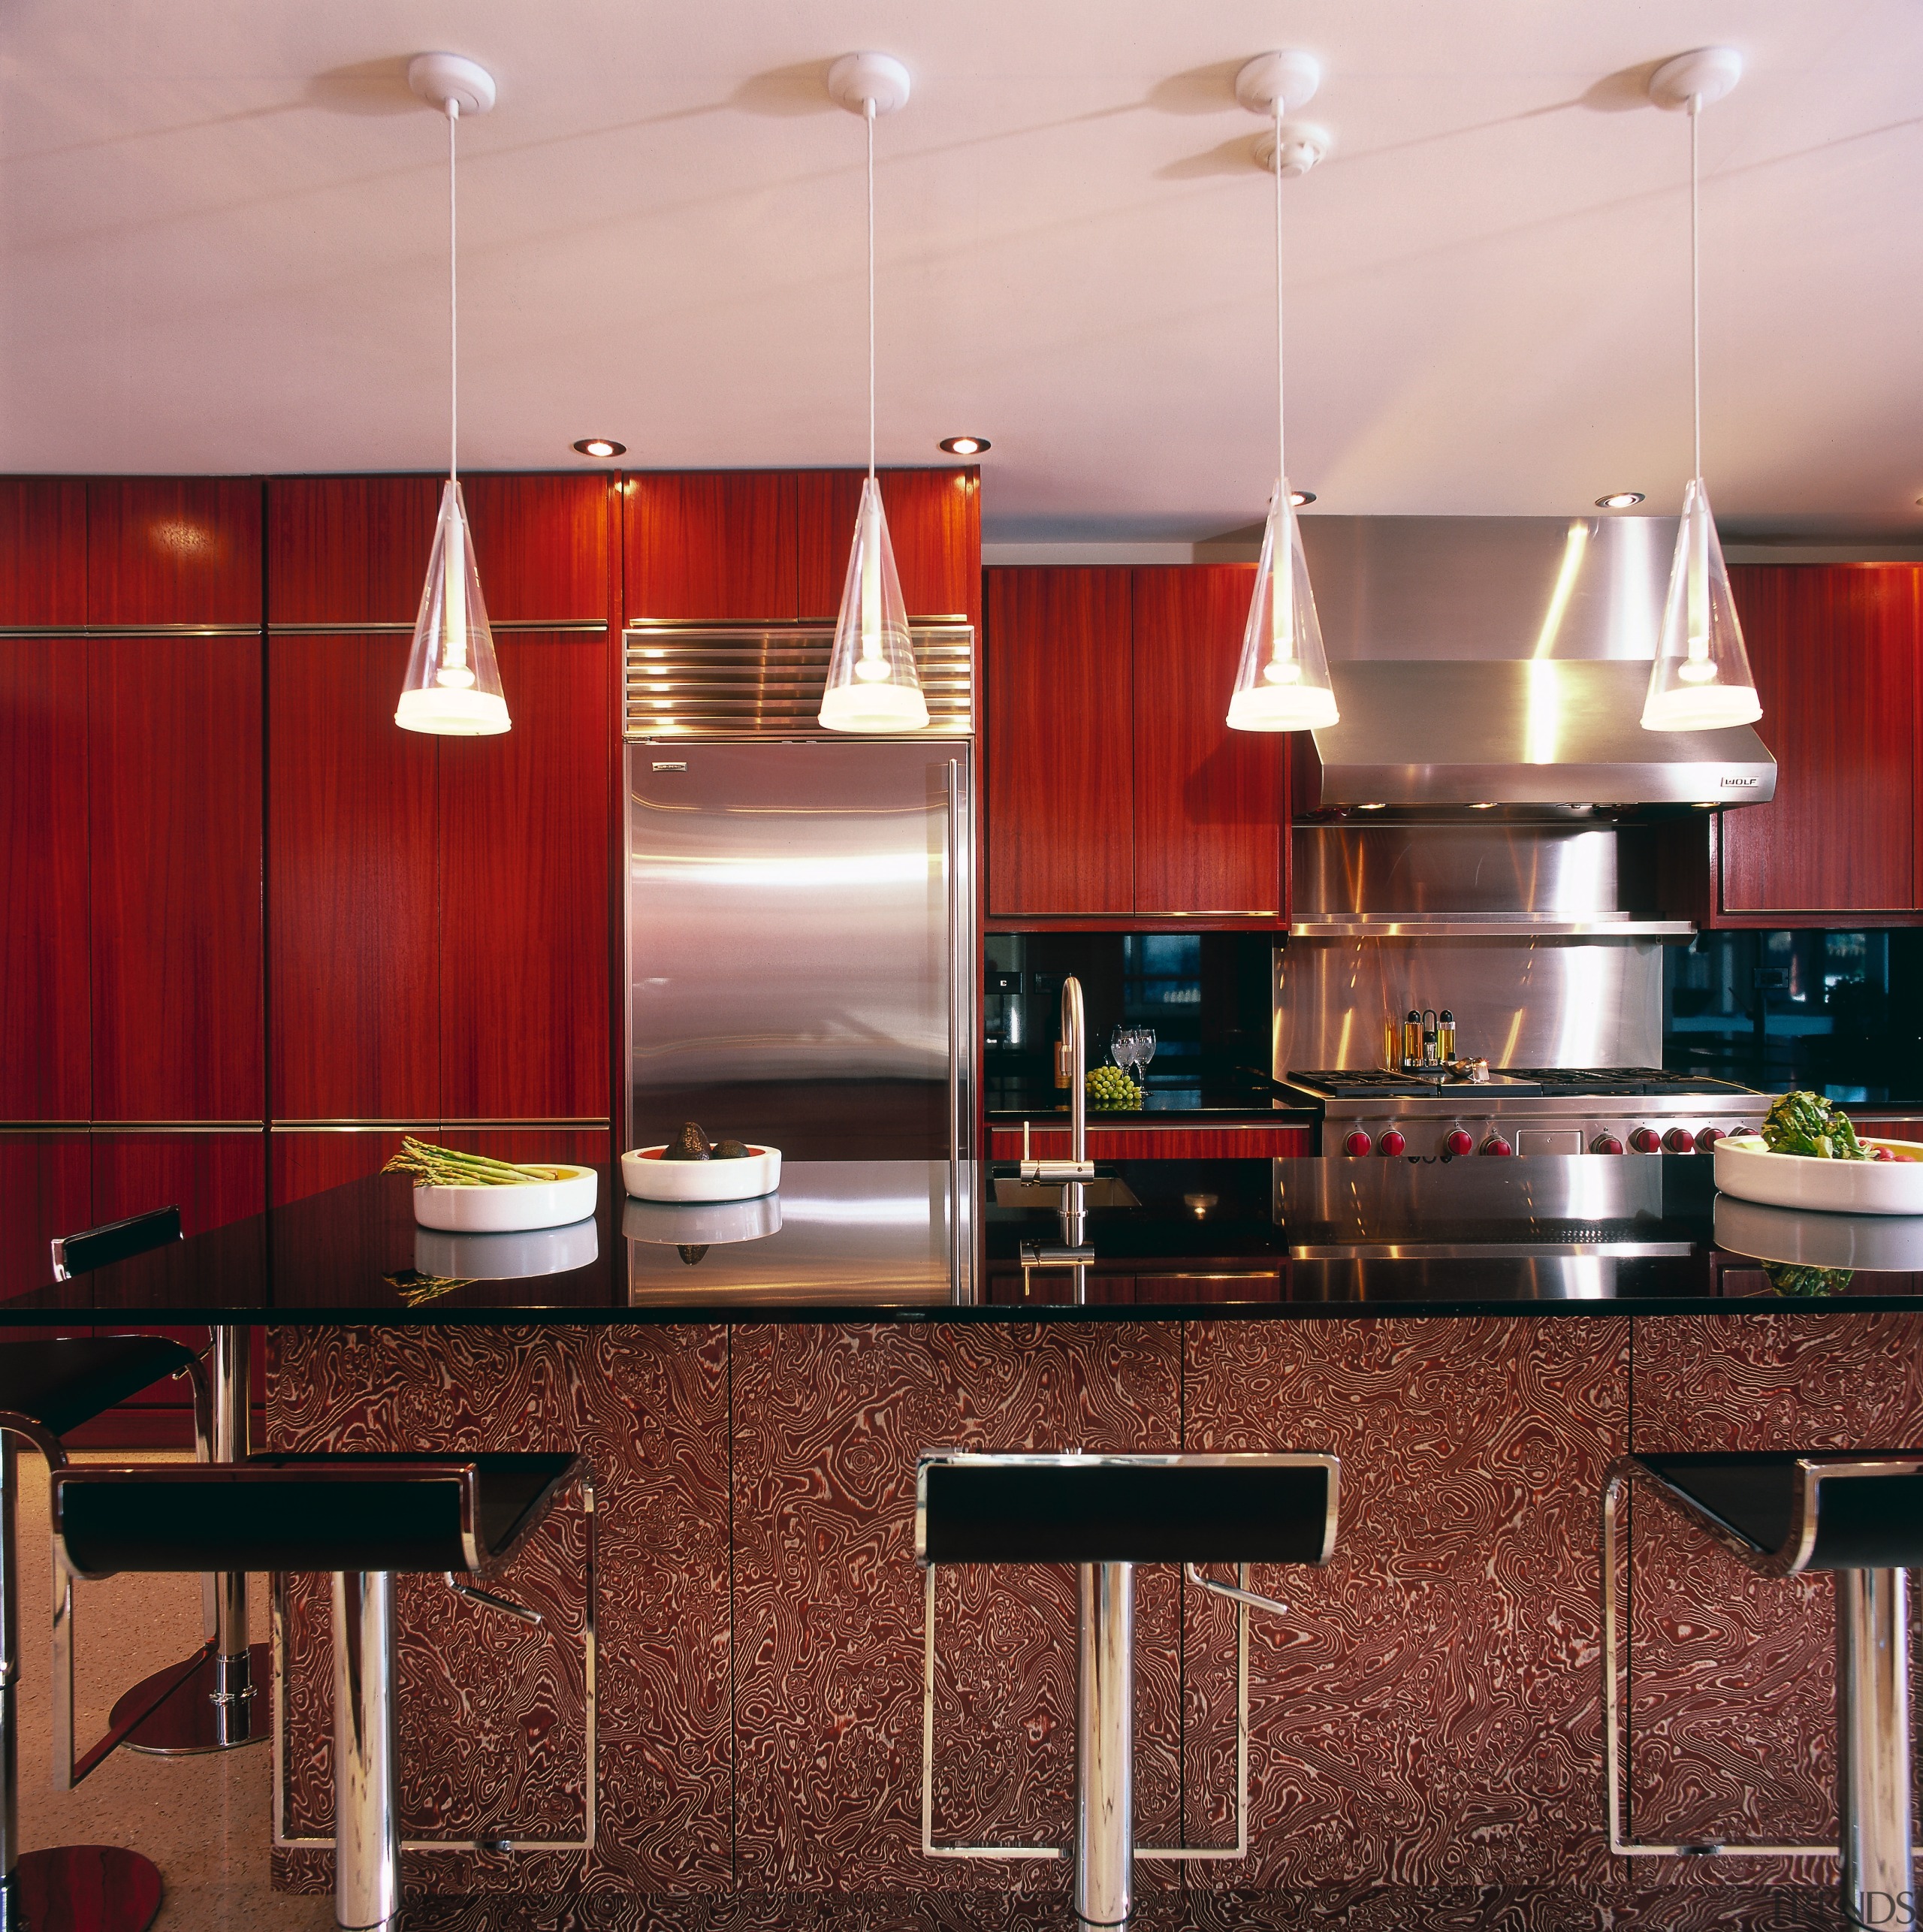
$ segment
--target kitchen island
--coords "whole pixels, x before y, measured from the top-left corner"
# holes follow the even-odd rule
[[[1523,1295],[1499,1271],[1404,1293],[1423,1256],[1351,1254],[1339,1284],[1309,1248],[1409,1243],[1389,1190],[1405,1185],[1454,1247],[1496,1228],[1477,1188],[1549,1188],[1550,1163],[1466,1163],[1402,1184],[1393,1163],[1297,1162],[1139,1177],[1143,1207],[1091,1215],[1092,1240],[1140,1284],[1142,1241],[1189,1244],[1164,1261],[1220,1263],[1224,1226],[1268,1235],[1277,1299],[1055,1306],[760,1303],[710,1268],[732,1243],[670,1265],[710,1284],[704,1299],[667,1307],[648,1296],[605,1175],[591,1260],[517,1279],[451,1272],[474,1260],[418,1242],[402,1181],[361,1182],[0,1306],[5,1324],[115,1328],[222,1320],[267,1330],[266,1447],[569,1448],[592,1460],[598,1481],[597,1831],[593,1852],[409,1853],[409,1884],[440,1893],[811,1895],[974,1891],[1056,1897],[1060,1865],[929,1862],[919,1852],[921,1581],[911,1553],[914,1460],[925,1447],[1325,1450],[1343,1460],[1337,1555],[1324,1571],[1257,1572],[1291,1614],[1254,1623],[1251,1855],[1246,1863],[1140,1867],[1143,1895],[1398,1887],[1414,1900],[1519,1887],[1611,1903],[1619,1924],[1727,1923],[1737,1888],[1831,1882],[1822,1863],[1612,1862],[1602,1835],[1596,1510],[1604,1470],[1626,1449],[1891,1446],[1923,1439],[1923,1303],[1907,1273],[1855,1277],[1826,1300],[1768,1294],[1764,1257],[1719,1250],[1702,1160],[1586,1163],[1648,1194],[1595,1196],[1586,1227],[1533,1208],[1539,1247],[1667,1246],[1680,1253],[1577,1257],[1690,1265],[1674,1281],[1622,1278],[1612,1296]],[[1638,1503],[1632,1528],[1635,1827],[1641,1835],[1822,1837],[1834,1829],[1828,1586],[1758,1582],[1658,1502]],[[409,1835],[564,1840],[581,1830],[583,1521],[573,1506],[560,1511],[498,1585],[548,1618],[532,1631],[451,1600],[438,1578],[406,1578],[400,1594],[403,1793]],[[940,1577],[936,1827],[942,1838],[1064,1843],[1072,1808],[1073,1595],[1068,1573],[952,1571]],[[1137,1805],[1143,1842],[1218,1844],[1233,1828],[1233,1617],[1167,1569],[1149,1568],[1139,1586]],[[283,1778],[290,1836],[327,1830],[325,1593],[303,1579],[287,1632]],[[986,1212],[989,1268],[1052,1221],[1028,1208]],[[329,1854],[282,1849],[281,1883],[325,1890]],[[1217,1194],[1200,1219],[1182,1194]]]

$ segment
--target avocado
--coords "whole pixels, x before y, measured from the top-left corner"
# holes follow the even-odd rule
[[[685,1122],[672,1142],[666,1148],[660,1158],[669,1161],[706,1161],[710,1158],[709,1146],[704,1132],[697,1122]]]
[[[717,1160],[738,1159],[749,1158],[750,1151],[744,1143],[735,1139],[725,1139],[715,1145],[712,1151],[712,1158]]]

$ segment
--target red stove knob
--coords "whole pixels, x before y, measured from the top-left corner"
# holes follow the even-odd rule
[[[1630,1146],[1636,1151],[1643,1153],[1650,1153],[1660,1151],[1662,1144],[1661,1137],[1653,1128],[1642,1126],[1634,1131],[1630,1136]]]
[[[1695,1137],[1695,1145],[1698,1152],[1710,1153],[1716,1143],[1726,1137],[1724,1130],[1712,1126],[1701,1130]]]
[[[1459,1128],[1449,1134],[1445,1138],[1444,1146],[1445,1152],[1454,1156],[1467,1156],[1475,1151],[1475,1143],[1471,1136],[1466,1131]]]
[[[1344,1142],[1344,1151],[1348,1156],[1366,1156],[1371,1152],[1372,1143],[1370,1135],[1366,1131],[1358,1129],[1350,1133]]]
[[[1590,1143],[1589,1152],[1594,1154],[1621,1155],[1625,1151],[1623,1143],[1619,1138],[1613,1134],[1605,1133],[1598,1135]]]
[[[1378,1140],[1377,1151],[1382,1156],[1393,1158],[1402,1156],[1406,1151],[1405,1137],[1399,1131],[1392,1128],[1382,1134]]]
[[[1695,1137],[1689,1130],[1679,1127],[1671,1129],[1664,1137],[1664,1145],[1669,1152],[1679,1154],[1695,1152],[1696,1144]]]
[[[1492,1134],[1482,1144],[1480,1152],[1484,1156],[1508,1156],[1513,1155],[1514,1149],[1509,1141],[1498,1134]]]

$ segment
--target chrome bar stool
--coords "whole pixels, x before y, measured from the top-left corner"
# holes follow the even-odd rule
[[[174,1666],[137,1684],[114,1707],[110,1721],[116,1727],[139,1712],[123,1740],[128,1749],[162,1755],[225,1750],[265,1740],[270,1728],[255,1689],[270,1668],[268,1645],[249,1644],[246,1577],[244,1573],[210,1574],[204,1579],[204,1644],[184,1675]],[[225,1463],[244,1460],[249,1451],[247,1332],[232,1325],[214,1325],[209,1330],[207,1420],[196,1431],[200,1460]],[[171,1206],[52,1242],[54,1280],[60,1281],[182,1238],[180,1210]],[[157,1704],[152,1694],[165,1678],[171,1688]]]
[[[925,1573],[922,1849],[927,1857],[1073,1859],[1073,1912],[1090,1926],[1120,1927],[1133,1912],[1133,1859],[1233,1860],[1246,1856],[1249,1609],[1285,1614],[1286,1606],[1247,1589],[1251,1562],[1322,1565],[1333,1553],[1337,1523],[1339,1463],[1334,1456],[1306,1454],[1043,1454],[930,1451],[918,1463],[916,1553]],[[1073,1847],[936,1845],[933,1835],[936,1566],[960,1563],[1075,1564],[1079,1568],[1076,1822]],[[1146,1848],[1134,1845],[1133,1807],[1133,1617],[1134,1566],[1153,1561],[1181,1563],[1191,1582],[1237,1604],[1237,1840],[1233,1848]],[[1235,1586],[1205,1578],[1201,1564],[1237,1565]]]
[[[1743,1453],[1632,1456],[1617,1461],[1606,1476],[1601,1512],[1606,1774],[1611,1849],[1616,1856],[1840,1856],[1842,1903],[1846,1923],[1885,1927],[1914,1921],[1908,1642],[1908,1570],[1923,1563],[1923,1451]],[[1778,1577],[1822,1570],[1834,1572],[1840,1845],[1639,1843],[1625,1837],[1621,1823],[1617,1568],[1620,1501],[1637,1475],[1653,1478],[1665,1494],[1758,1574]]]
[[[56,1475],[67,1462],[61,1436],[164,1378],[186,1373],[195,1384],[197,1414],[204,1417],[205,1391],[196,1357],[176,1342],[149,1336],[0,1342],[0,1927],[85,1924],[104,1932],[143,1932],[158,1911],[162,1876],[150,1861],[119,1847],[90,1846],[20,1852],[17,1815],[19,1623],[16,1526],[18,1443],[23,1439],[41,1453]],[[162,1697],[174,1687],[171,1680],[157,1686]]]
[[[53,1487],[56,1780],[76,1785],[112,1747],[112,1734],[77,1761],[73,1737],[74,1581],[121,1573],[208,1570],[332,1571],[336,1832],[331,1840],[289,1840],[282,1835],[276,1780],[275,1843],[332,1844],[336,1852],[336,1919],[341,1927],[364,1932],[399,1924],[402,1850],[591,1849],[595,1834],[593,1509],[591,1472],[583,1458],[565,1454],[507,1453],[445,1456],[327,1455],[258,1457],[236,1465],[91,1466],[59,1471]],[[581,1484],[589,1527],[584,1680],[587,1697],[584,1835],[563,1843],[402,1839],[400,1826],[394,1607],[396,1573],[442,1571],[457,1594],[534,1625],[540,1616],[463,1580],[488,1574],[512,1557],[569,1484]]]

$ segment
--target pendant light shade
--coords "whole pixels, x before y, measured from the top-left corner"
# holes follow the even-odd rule
[[[827,85],[836,103],[864,119],[866,137],[868,458],[819,723],[825,729],[840,732],[896,734],[922,730],[929,722],[876,471],[876,371],[874,133],[876,118],[906,104],[911,89],[907,69],[892,56],[865,52],[844,56],[830,68]]]
[[[1659,640],[1641,720],[1644,728],[1656,730],[1704,730],[1754,723],[1761,716],[1705,486],[1699,477],[1687,485]]]
[[[404,729],[439,735],[484,735],[506,732],[511,724],[475,562],[460,483],[451,479],[445,485],[425,584],[415,624],[406,678],[395,714],[395,723]]]
[[[1641,721],[1644,729],[1659,731],[1710,730],[1752,723],[1762,717],[1702,472],[1698,121],[1701,108],[1730,92],[1741,73],[1740,59],[1730,49],[1704,49],[1665,63],[1651,76],[1648,91],[1658,105],[1687,112],[1690,138],[1690,225],[1694,473],[1686,489],[1659,638]]]
[[[496,100],[494,82],[485,70],[461,56],[435,53],[416,56],[408,69],[410,87],[445,114],[448,128],[449,464],[413,637],[408,670],[394,716],[400,729],[430,735],[472,736],[505,734],[512,726],[481,587],[457,471],[458,399],[457,130],[462,113],[486,113]]]
[[[1327,728],[1339,719],[1294,503],[1285,478],[1272,498],[1227,722],[1230,728],[1248,731],[1281,732]]]
[[[1236,95],[1245,107],[1272,116],[1272,131],[1257,155],[1274,180],[1278,481],[1270,502],[1227,725],[1236,731],[1279,732],[1322,729],[1336,724],[1339,717],[1286,466],[1281,182],[1309,173],[1327,153],[1330,140],[1324,130],[1300,124],[1285,125],[1284,113],[1306,101],[1319,87],[1320,65],[1306,53],[1290,51],[1260,56],[1245,64],[1236,76]]]
[[[872,475],[865,480],[820,721],[827,729],[849,732],[895,732],[922,729],[929,719],[916,669],[908,622],[877,481]]]

